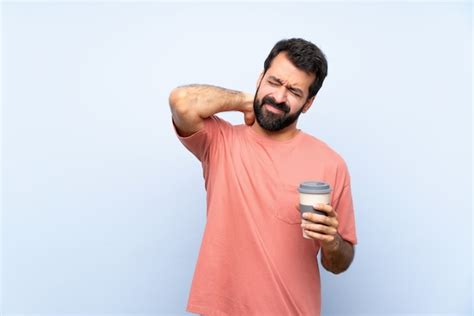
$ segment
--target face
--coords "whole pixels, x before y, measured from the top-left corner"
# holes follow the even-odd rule
[[[291,125],[296,122],[300,114],[307,111],[311,105],[314,97],[308,100],[309,88],[315,77],[297,68],[291,62],[287,57],[285,53],[280,53],[274,58],[270,67],[264,75],[260,77],[254,100],[254,110],[257,122],[264,129],[270,131],[279,131]]]

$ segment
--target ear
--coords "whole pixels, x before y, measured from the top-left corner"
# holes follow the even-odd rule
[[[264,72],[262,71],[259,76],[256,83],[256,88],[257,90],[263,78],[264,74]]]
[[[306,113],[312,105],[315,98],[315,96],[313,96],[313,97],[307,100],[303,107],[302,113]]]

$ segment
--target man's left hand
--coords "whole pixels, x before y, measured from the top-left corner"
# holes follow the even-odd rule
[[[301,224],[307,235],[313,239],[319,241],[322,247],[328,250],[335,250],[339,245],[341,238],[338,233],[338,224],[337,214],[329,204],[318,204],[313,206],[315,210],[317,210],[326,213],[326,215],[322,215],[308,212],[303,213],[303,217],[307,222]]]

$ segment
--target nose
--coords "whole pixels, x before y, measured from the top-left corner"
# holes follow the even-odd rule
[[[287,101],[287,92],[286,87],[284,87],[283,85],[279,87],[274,91],[273,96],[276,102],[278,103],[282,103]]]

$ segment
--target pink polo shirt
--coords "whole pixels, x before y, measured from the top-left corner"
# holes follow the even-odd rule
[[[316,255],[320,248],[319,243],[302,237],[300,214],[296,206],[299,202],[297,189],[300,182],[307,180],[323,180],[333,187],[331,203],[338,215],[340,236],[353,244],[357,244],[349,172],[343,159],[325,143],[312,136],[301,131],[292,139],[285,141],[276,141],[256,133],[247,125],[232,125],[215,115],[205,120],[204,128],[189,137],[176,136],[201,161],[207,194],[207,221],[189,296],[187,311],[208,316],[227,315],[256,315],[260,316],[297,315],[320,315],[321,298],[319,269]]]

